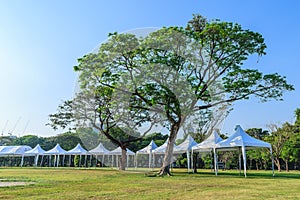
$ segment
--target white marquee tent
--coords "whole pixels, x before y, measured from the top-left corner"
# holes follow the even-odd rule
[[[115,149],[110,152],[110,155],[122,155],[122,151],[121,147],[119,147]],[[134,156],[135,154],[135,153],[127,148],[125,149],[127,150],[126,153],[127,156],[130,155]]]
[[[187,155],[188,173],[190,170],[190,151],[193,149],[191,148],[197,145],[197,142],[189,135],[188,135],[186,139],[180,144],[178,146],[174,147],[173,153],[176,154],[181,154],[186,153]]]
[[[21,162],[20,165],[21,167],[23,164],[24,159],[23,154],[27,151],[33,149],[29,146],[24,145],[20,146],[0,146],[0,156],[22,156]]]
[[[150,145],[148,145],[142,149],[138,150],[136,153],[136,159],[137,161],[137,156],[138,154],[142,154],[146,155],[145,154],[149,155],[149,168],[151,168],[151,164],[153,151],[154,150],[158,147],[157,146],[153,140],[148,144]],[[136,165],[137,167],[137,162]]]
[[[193,153],[194,152],[204,152],[206,153],[214,151],[215,148],[217,143],[222,142],[220,141],[224,141],[223,140],[216,131],[213,131],[210,136],[203,141],[197,145],[193,147],[192,148],[192,155]],[[217,166],[217,156],[218,155],[214,154],[214,166]],[[215,170],[217,170],[216,167]]]
[[[80,144],[79,142],[74,148],[68,151],[67,151],[69,155],[85,155],[89,154],[89,152],[83,148]]]
[[[99,143],[99,145],[93,149],[89,150],[89,152],[93,155],[95,155],[97,160],[98,160],[98,156],[102,155],[102,165],[104,162],[105,155],[110,155],[110,152],[112,151],[110,151],[104,147],[105,146],[101,143]]]
[[[69,164],[71,164],[71,155],[78,155],[80,156],[79,163],[81,163],[82,155],[86,156],[85,157],[85,162],[86,164],[87,155],[91,154],[81,146],[79,142],[74,148],[68,151],[67,150],[69,157]]]
[[[195,152],[210,152],[215,148],[217,143],[221,142],[223,140],[216,131],[213,131],[210,135],[210,136],[200,143],[192,147],[192,153]]]
[[[152,151],[154,155],[165,154],[167,146],[169,139],[168,139],[163,143],[165,144],[163,144]],[[176,147],[175,143],[174,145],[174,149]]]
[[[117,157],[122,155],[122,151],[121,147],[119,147],[115,149],[110,152],[110,155],[112,155],[112,159],[114,155],[115,155],[117,159]],[[127,160],[127,168],[128,166],[129,160],[129,156],[135,156],[135,153],[129,149],[127,148],[126,147],[127,152],[126,150]],[[117,168],[118,166],[118,162],[116,162],[117,164]],[[112,160],[112,166],[113,164],[113,159]]]
[[[271,156],[272,154],[272,149],[271,144],[257,139],[250,136],[240,127],[242,126],[237,125],[235,130],[236,132],[229,137],[227,139],[220,142],[216,145],[215,152],[214,152],[216,156],[217,151],[219,151],[236,149],[241,150],[241,151],[243,158],[244,172],[245,178],[246,176],[246,149],[261,148],[269,148],[270,150]],[[273,176],[274,174],[274,167],[273,156],[272,158],[272,164]],[[216,164],[216,161],[215,164],[215,169],[217,169]],[[217,170],[215,172],[217,176]]]
[[[51,159],[51,155],[52,155],[56,156],[54,157],[57,158],[54,162],[54,166],[56,162],[56,165],[58,168],[60,155],[63,155],[63,161],[65,156],[66,155],[70,154],[65,150],[64,150],[58,143],[55,147],[45,152],[45,155],[49,155],[49,159],[50,157],[49,161]]]
[[[104,147],[105,146],[101,143],[99,143],[99,145],[93,149],[89,150],[89,152],[93,155],[110,155],[110,151]]]
[[[153,153],[153,163],[155,163],[155,156],[158,155],[164,155],[166,151],[167,146],[169,139],[169,138],[163,143],[165,144],[163,144],[152,151]],[[173,148],[175,149],[176,147],[175,143]]]
[[[35,156],[34,166],[36,167],[38,163],[38,160],[39,156],[43,156],[46,151],[45,150],[41,148],[39,144],[37,144],[34,148],[30,150],[25,152],[23,155],[23,157],[26,156]],[[23,164],[24,163],[22,163],[21,168]]]
[[[33,149],[29,146],[24,145],[20,146],[0,146],[0,156],[6,156],[10,155],[15,156],[21,156],[27,151]]]

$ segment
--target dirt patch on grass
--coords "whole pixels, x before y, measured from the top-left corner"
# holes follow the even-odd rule
[[[9,181],[4,179],[0,179],[0,187],[4,187],[19,186],[23,186],[33,184],[35,183],[32,182],[16,181]]]

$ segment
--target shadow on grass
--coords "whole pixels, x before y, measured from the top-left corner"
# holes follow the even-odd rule
[[[300,171],[282,172],[275,172],[274,176],[272,175],[272,171],[247,171],[247,178],[251,178],[270,179],[300,179]],[[243,170],[240,174],[239,171],[230,171],[232,170],[226,171],[219,171],[218,176],[215,176],[215,172],[213,171],[204,171],[198,170],[198,172],[196,173],[190,173],[182,171],[173,171],[172,175],[177,176],[186,176],[197,177],[201,177],[205,176],[206,177],[210,177],[208,176],[219,178],[217,177],[222,177],[241,178],[245,178],[244,175]]]

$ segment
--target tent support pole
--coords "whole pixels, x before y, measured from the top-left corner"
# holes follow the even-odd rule
[[[187,162],[188,170],[188,174],[190,171],[190,154],[188,149],[186,153],[187,155]]]
[[[218,175],[218,171],[217,160],[218,159],[217,156],[217,149],[215,148],[213,149],[214,153],[214,165],[215,175],[217,176]]]
[[[239,175],[241,175],[241,150],[239,146]]]
[[[244,146],[242,146],[243,161],[244,165],[244,173],[245,179],[247,177],[246,172],[247,168],[245,167],[247,167],[246,156],[246,147]]]
[[[194,174],[194,169],[193,156],[193,150],[192,148],[191,155],[191,168],[193,169],[192,171]]]
[[[24,154],[22,154],[21,162],[20,166],[23,167],[24,159]]]

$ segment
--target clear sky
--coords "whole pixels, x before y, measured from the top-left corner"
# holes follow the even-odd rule
[[[246,67],[256,68],[266,73],[272,73],[277,72],[287,77],[288,82],[294,85],[297,90],[285,94],[283,102],[277,102],[259,103],[257,99],[235,103],[234,109],[227,118],[221,131],[225,133],[232,133],[235,125],[239,124],[245,129],[255,127],[265,128],[266,124],[287,122],[293,122],[295,109],[300,106],[299,102],[300,70],[298,65],[300,41],[300,1],[268,1],[254,0],[250,1],[230,0],[187,0],[183,1],[167,0],[130,0],[126,1],[116,0],[103,1],[89,0],[85,1],[73,0],[47,0],[43,1],[33,0],[2,0],[0,4],[0,92],[1,96],[0,105],[0,133],[4,130],[4,136],[14,129],[14,135],[21,136],[28,134],[34,134],[40,136],[50,136],[58,134],[45,125],[48,121],[48,115],[55,112],[58,105],[64,100],[72,98],[74,92],[76,77],[73,67],[77,63],[77,59],[93,49],[101,42],[107,38],[108,33],[117,31],[121,32],[131,29],[147,27],[158,27],[175,25],[184,26],[192,17],[192,13],[198,13],[210,19],[217,19],[239,23],[245,28],[261,33],[264,37],[267,45],[267,55],[259,59],[259,63],[248,61]]]

